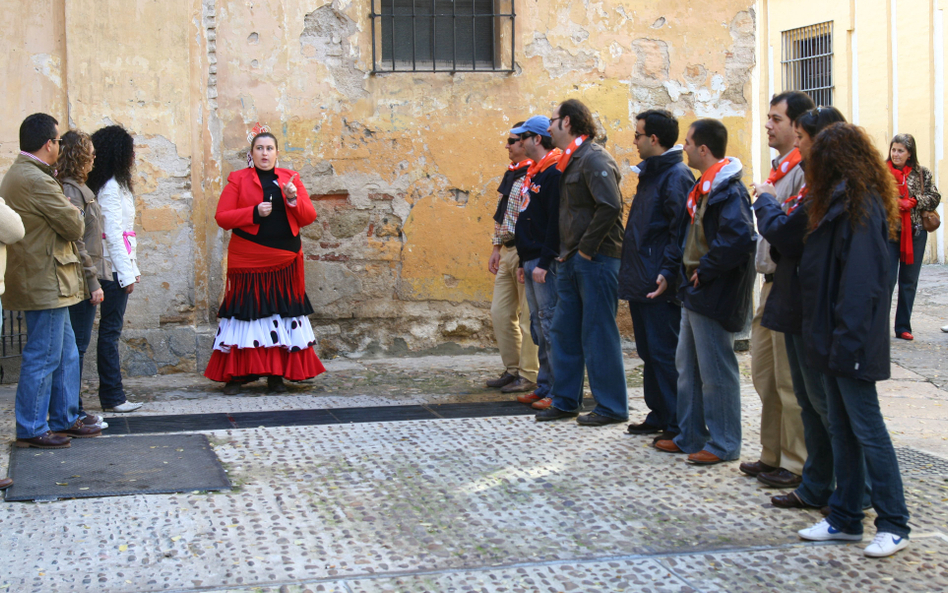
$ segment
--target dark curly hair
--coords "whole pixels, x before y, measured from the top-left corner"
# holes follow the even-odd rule
[[[89,134],[76,130],[71,130],[62,135],[60,145],[60,153],[56,164],[57,172],[56,176],[61,181],[71,178],[79,183],[85,183],[87,176],[85,171],[86,167],[93,159],[93,144]]]
[[[111,178],[115,178],[118,183],[129,191],[133,191],[132,172],[134,165],[134,141],[132,137],[122,126],[112,125],[98,130],[92,134],[91,139],[96,151],[95,163],[88,177],[87,184],[89,188],[96,192]]]
[[[880,196],[889,224],[889,237],[895,240],[900,223],[895,182],[879,152],[863,129],[851,124],[840,122],[830,125],[818,133],[811,148],[805,171],[809,225],[811,231],[816,228],[828,210],[833,193],[840,183],[844,181],[847,203],[847,212],[853,226],[862,222],[868,211],[867,201],[875,195]]]
[[[578,137],[584,135],[588,136],[588,140],[592,141],[596,139],[597,131],[595,121],[590,111],[583,103],[576,99],[568,99],[559,105],[558,112],[561,119],[557,123],[560,129],[562,129],[562,118],[569,117],[570,123],[570,133],[574,136]]]

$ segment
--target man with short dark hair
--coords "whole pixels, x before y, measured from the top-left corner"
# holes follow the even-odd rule
[[[793,389],[785,338],[784,334],[764,327],[761,323],[777,267],[771,256],[771,245],[761,236],[758,240],[755,262],[757,272],[763,275],[758,308],[752,322],[751,345],[753,382],[762,404],[760,427],[761,452],[758,461],[741,463],[740,471],[771,487],[792,488],[800,484],[807,453],[803,432],[802,413]],[[794,146],[796,138],[793,122],[801,115],[814,107],[813,101],[804,92],[789,91],[773,96],[765,126],[769,146],[777,151],[778,157],[772,162],[772,169],[766,183],[774,186],[778,203],[783,204],[790,198],[798,194],[804,182],[801,153]]]
[[[689,127],[684,148],[690,166],[701,172],[701,176],[689,194],[686,207],[691,224],[689,228],[682,259],[683,282],[679,293],[683,307],[676,363],[678,374],[678,419],[680,434],[673,439],[658,440],[654,447],[672,453],[686,452],[691,463],[707,465],[738,459],[741,445],[741,411],[739,366],[733,350],[735,332],[741,331],[751,306],[754,280],[753,258],[755,235],[750,196],[741,181],[742,165],[738,159],[726,156],[727,130],[720,121],[701,118]]]
[[[517,281],[517,271],[519,264],[515,239],[515,229],[519,213],[519,200],[523,179],[532,162],[525,154],[522,140],[518,135],[510,134],[505,142],[510,162],[498,188],[499,197],[494,219],[493,249],[488,262],[488,271],[495,275],[491,307],[492,322],[504,369],[500,376],[486,382],[487,387],[498,388],[504,393],[531,392],[535,389],[539,364],[537,347],[531,338],[530,320],[524,286]],[[518,121],[515,126],[523,125],[524,121]]]
[[[27,322],[27,342],[23,350],[15,404],[17,447],[65,448],[70,446],[70,437],[93,437],[101,434],[101,428],[84,425],[78,417],[79,385],[78,351],[67,307],[84,299],[84,279],[78,251],[74,242],[83,238],[84,226],[82,214],[64,195],[51,169],[58,157],[60,136],[57,121],[49,115],[40,113],[27,117],[21,125],[19,135],[21,152],[0,183],[0,193],[22,220],[25,231],[23,240],[8,246],[4,304],[12,310],[23,311]]]
[[[518,396],[518,402],[531,404],[536,409],[546,409],[553,403],[550,397],[554,376],[550,362],[552,342],[551,327],[557,301],[556,284],[556,259],[559,254],[559,237],[558,220],[560,172],[555,168],[562,151],[553,146],[549,131],[549,120],[546,116],[538,115],[530,118],[522,125],[512,129],[510,134],[517,134],[521,137],[526,155],[532,162],[522,183],[515,237],[520,263],[517,280],[524,283],[530,314],[530,327],[533,338],[538,347],[539,370],[536,391]]]
[[[681,304],[677,297],[679,273],[684,242],[690,220],[685,208],[687,196],[695,181],[692,171],[683,161],[682,145],[677,145],[679,128],[677,119],[667,110],[649,110],[636,115],[635,144],[643,161],[633,169],[638,175],[638,184],[625,228],[622,262],[619,273],[619,299],[628,300],[637,352],[643,363],[643,383],[644,399],[650,410],[644,422],[628,425],[629,434],[660,433],[653,441],[673,439],[679,432],[677,418],[677,373],[675,361],[681,318]]]
[[[622,250],[622,202],[619,187],[621,176],[614,160],[601,146],[595,143],[596,127],[590,110],[578,100],[570,99],[562,103],[554,110],[549,129],[553,144],[564,152],[557,167],[562,173],[560,185],[559,224],[560,242],[557,287],[558,300],[552,326],[552,367],[556,377],[552,393],[552,405],[536,415],[537,422],[576,417],[582,407],[584,371],[588,372],[590,385],[597,405],[591,413],[577,418],[579,425],[598,426],[627,421],[628,416],[627,389],[617,321],[617,278]]]

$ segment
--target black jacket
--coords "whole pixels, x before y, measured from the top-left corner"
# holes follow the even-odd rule
[[[543,171],[539,172],[532,178],[528,204],[519,214],[515,229],[516,246],[521,266],[528,261],[539,258],[537,267],[548,270],[552,261],[558,256],[559,246],[559,183],[561,175],[554,164]]]
[[[867,215],[854,226],[847,211],[848,200],[844,192],[844,185],[840,184],[834,192],[829,210],[807,239],[799,267],[802,296],[804,302],[802,334],[806,348],[807,363],[813,368],[828,375],[870,381],[886,380],[890,375],[889,315],[890,311],[888,223],[881,198],[875,194],[866,199]]]
[[[678,148],[664,154],[648,158],[638,165],[638,184],[626,224],[622,248],[622,260],[618,277],[618,298],[638,302],[658,302],[675,300],[678,289],[682,252],[690,218],[685,207],[688,194],[696,181],[691,169],[683,163],[682,150]],[[669,287],[657,299],[649,299],[645,296],[657,289],[656,280],[660,274],[665,277]]]
[[[600,253],[606,257],[621,258],[623,227],[621,219],[623,203],[619,188],[621,175],[614,159],[601,145],[588,141],[575,150],[561,177],[559,211],[560,257],[565,261],[579,251],[590,257]]]
[[[803,305],[797,268],[804,249],[804,240],[807,234],[808,210],[805,202],[798,207],[789,215],[784,212],[772,194],[761,194],[752,206],[757,217],[757,229],[771,245],[771,258],[776,264],[773,283],[765,307],[761,322],[763,327],[779,332],[799,335],[802,331],[802,313]]]
[[[695,288],[685,277],[684,265],[680,266],[682,281],[678,295],[685,308],[718,321],[728,332],[740,332],[745,327],[753,298],[752,293],[756,276],[753,257],[756,249],[756,238],[749,194],[741,181],[741,171],[739,170],[728,178],[714,185],[709,197],[703,220],[703,226],[709,250],[700,260],[698,271],[699,286]]]

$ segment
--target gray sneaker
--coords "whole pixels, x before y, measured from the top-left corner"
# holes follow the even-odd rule
[[[507,393],[528,392],[533,391],[538,387],[536,383],[530,381],[522,377],[516,377],[518,378],[514,381],[501,388],[501,393]]]
[[[103,411],[110,412],[126,413],[134,411],[142,407],[142,403],[133,402],[129,401],[125,401],[125,402],[117,406],[110,408],[103,408]]]

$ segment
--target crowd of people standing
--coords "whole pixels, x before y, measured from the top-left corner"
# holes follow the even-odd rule
[[[877,534],[863,552],[872,558],[892,555],[907,546],[910,529],[898,464],[880,409],[876,382],[889,378],[889,314],[893,290],[899,285],[895,337],[912,340],[910,318],[925,239],[940,198],[929,171],[918,163],[914,139],[906,133],[894,136],[885,161],[863,129],[848,123],[836,108],[817,106],[802,92],[790,91],[773,97],[766,127],[769,145],[777,154],[767,179],[746,188],[741,161],[727,154],[728,132],[720,121],[701,118],[690,125],[681,146],[678,121],[670,112],[656,108],[636,115],[635,143],[642,161],[634,169],[639,183],[623,228],[619,167],[599,143],[593,115],[580,101],[566,100],[548,117],[538,114],[512,127],[506,143],[511,162],[500,186],[489,271],[496,275],[492,317],[505,368],[501,376],[486,383],[537,409],[536,421],[571,419],[586,427],[628,422],[628,403],[616,311],[617,299],[628,300],[638,356],[643,360],[643,392],[650,414],[626,427],[629,434],[653,436],[653,447],[669,454],[686,454],[690,464],[713,465],[741,458],[740,371],[734,349],[735,337],[750,321],[753,383],[762,401],[760,458],[740,465],[740,471],[769,487],[789,489],[772,497],[775,508],[819,508],[827,518],[798,533],[805,540],[861,541],[865,508],[875,508]],[[584,374],[597,406],[581,416]],[[757,313],[750,316],[758,275],[762,281]],[[540,349],[533,359],[528,340]]]

